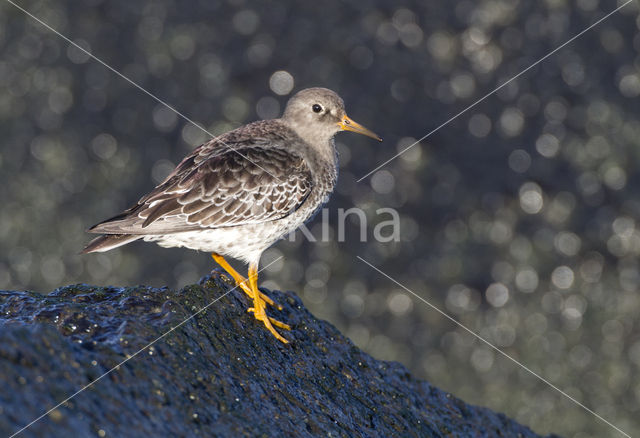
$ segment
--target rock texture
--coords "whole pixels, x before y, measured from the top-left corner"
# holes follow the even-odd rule
[[[501,414],[466,404],[453,396],[411,376],[401,364],[378,361],[359,350],[328,323],[313,318],[295,295],[274,291],[268,293],[285,307],[280,312],[271,308],[271,313],[294,326],[286,335],[292,342],[288,346],[279,343],[245,311],[248,301],[240,291],[233,291],[223,274],[216,273],[178,291],[145,287],[118,288],[81,285],[67,286],[45,295],[28,292],[0,291],[0,434],[8,437],[130,356],[135,356],[20,433],[23,437],[98,436],[116,437],[153,436],[297,436],[534,437],[538,435]],[[134,354],[161,336],[151,347]]]

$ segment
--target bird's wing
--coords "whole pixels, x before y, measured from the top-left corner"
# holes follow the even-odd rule
[[[111,234],[165,234],[209,228],[215,228],[260,223],[282,218],[297,210],[311,193],[313,183],[311,172],[301,155],[296,154],[291,147],[284,147],[285,138],[267,133],[241,132],[235,130],[222,137],[199,147],[183,160],[166,180],[131,208],[119,215],[90,228],[90,232]]]

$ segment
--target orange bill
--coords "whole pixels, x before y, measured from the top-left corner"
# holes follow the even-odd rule
[[[349,118],[346,114],[338,124],[342,130],[355,132],[375,139],[379,141],[383,140],[376,134],[370,130]]]

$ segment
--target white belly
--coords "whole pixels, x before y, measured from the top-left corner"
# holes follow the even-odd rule
[[[144,237],[144,241],[155,242],[164,247],[184,247],[200,251],[211,252],[241,260],[247,263],[258,263],[261,253],[284,235],[296,228],[290,221],[281,220],[260,224],[198,230],[165,235],[150,235]]]

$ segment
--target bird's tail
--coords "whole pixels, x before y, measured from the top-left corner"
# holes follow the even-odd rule
[[[118,247],[139,239],[144,237],[140,235],[120,234],[105,234],[94,239],[80,252],[83,254],[94,252],[104,252]]]

